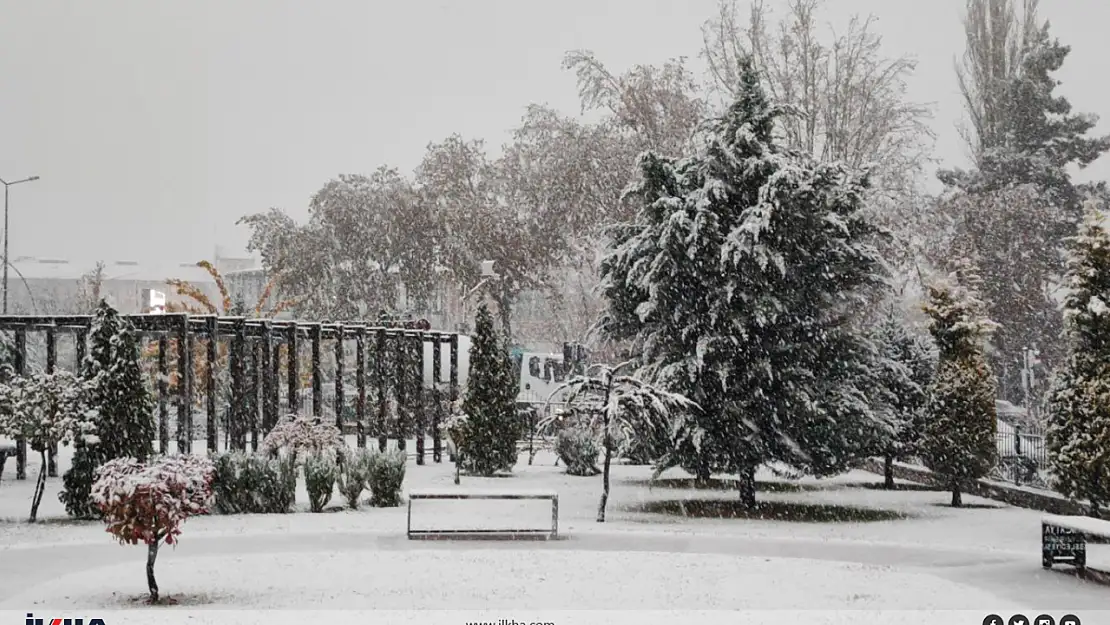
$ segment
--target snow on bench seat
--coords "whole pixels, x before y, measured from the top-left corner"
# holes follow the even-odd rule
[[[1103,520],[1090,517],[1078,516],[1045,515],[1042,519],[1042,524],[1061,527],[1086,534],[1110,538],[1110,521]]]
[[[529,538],[554,539],[558,534],[558,493],[551,490],[506,489],[463,489],[447,488],[434,490],[413,490],[408,493],[408,519],[407,534],[409,538],[437,539],[450,538],[496,538],[519,539]]]
[[[409,497],[419,499],[558,499],[558,493],[552,490],[526,489],[462,489],[451,488],[447,489],[421,489],[409,491]]]

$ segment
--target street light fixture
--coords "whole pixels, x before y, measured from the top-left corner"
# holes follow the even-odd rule
[[[10,182],[0,178],[0,184],[4,184],[4,224],[3,247],[3,287],[2,314],[8,314],[8,300],[9,250],[9,190],[11,186],[27,182],[31,182],[39,180],[39,176],[33,176]]]

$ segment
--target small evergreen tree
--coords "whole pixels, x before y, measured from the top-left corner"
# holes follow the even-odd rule
[[[467,471],[477,475],[488,476],[513,468],[517,460],[517,442],[521,435],[521,427],[516,411],[517,382],[513,375],[513,365],[507,349],[494,330],[492,316],[484,303],[478,310],[475,323],[475,332],[470,350],[470,370],[461,411],[466,415],[466,433],[458,443],[463,465]]]
[[[1092,204],[1078,235],[1074,240],[1068,262],[1068,277],[1070,292],[1065,303],[1065,317],[1068,354],[1050,394],[1047,446],[1057,490],[1069,496],[1090,501],[1089,515],[1099,518],[1102,506],[1110,502],[1110,303],[1110,234],[1107,213]]]
[[[876,377],[873,393],[876,412],[888,426],[888,431],[881,444],[880,452],[884,460],[884,486],[890,490],[894,487],[893,463],[897,460],[906,460],[918,455],[926,423],[925,410],[928,389],[936,369],[936,359],[931,343],[927,338],[911,333],[902,318],[891,308],[880,317],[871,330],[878,356],[874,373]]]
[[[929,300],[923,308],[930,319],[930,331],[938,350],[938,365],[926,405],[927,423],[923,436],[921,454],[926,466],[941,477],[952,492],[952,506],[962,506],[961,492],[967,483],[985,477],[996,463],[996,382],[984,352],[986,340],[998,325],[986,317],[983,303],[978,296],[978,277],[970,268],[964,267],[942,282],[929,286]]]
[[[70,515],[79,518],[93,518],[99,514],[91,499],[91,490],[97,468],[112,459],[131,458],[144,463],[154,454],[153,444],[156,434],[154,403],[144,382],[140,363],[139,340],[130,325],[103,299],[97,309],[95,319],[88,337],[89,352],[82,364],[81,376],[89,386],[88,405],[97,412],[96,429],[100,434],[99,442],[92,446],[77,441],[72,466],[63,477],[64,489],[59,497]]]

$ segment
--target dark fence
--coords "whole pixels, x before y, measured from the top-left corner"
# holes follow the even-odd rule
[[[993,476],[1020,484],[1045,485],[1045,472],[1049,467],[1044,429],[1036,427],[1011,425],[1000,422],[996,438],[996,444],[999,457],[999,461]]]

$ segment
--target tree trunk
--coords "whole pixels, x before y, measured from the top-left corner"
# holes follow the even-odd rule
[[[952,496],[951,503],[952,507],[957,507],[957,508],[962,506],[962,496],[959,483],[952,485]]]
[[[1091,498],[1088,513],[1089,517],[1097,519],[1101,519],[1101,506],[1099,502]]]
[[[607,428],[604,440],[603,481],[603,492],[600,500],[597,519],[597,523],[605,522],[605,517],[607,502],[610,491],[610,471],[612,455],[612,442],[608,434]]]
[[[742,505],[748,508],[755,508],[757,504],[756,500],[755,479],[756,466],[750,466],[741,470],[738,476],[739,495]]]
[[[154,573],[154,568],[160,544],[161,537],[157,537],[155,541],[148,545],[148,554],[146,566],[146,574],[151,604],[159,603],[159,590]]]
[[[893,456],[887,455],[884,459],[884,488],[888,490],[893,490],[895,486],[893,468]]]
[[[696,467],[695,482],[695,486],[709,486],[712,473],[708,464],[709,463],[704,463],[699,460],[698,466]]]
[[[29,520],[30,524],[36,522],[38,510],[44,494],[47,468],[46,450],[40,451],[40,457],[42,462],[40,469],[33,496],[32,505]]]
[[[609,370],[607,374],[606,388],[601,406],[603,411],[603,441],[604,453],[603,476],[603,491],[599,505],[597,523],[605,522],[605,514],[610,488],[610,470],[612,454],[612,438],[609,431],[611,416],[608,410],[616,371]]]

